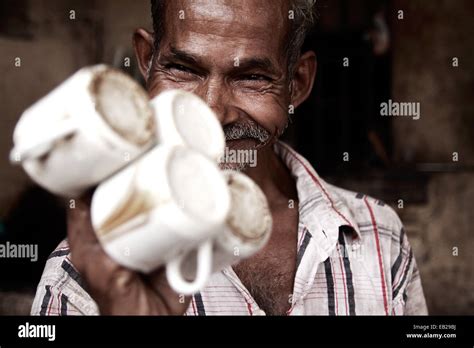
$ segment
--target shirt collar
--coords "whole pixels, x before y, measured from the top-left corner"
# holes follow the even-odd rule
[[[355,220],[346,204],[341,199],[335,191],[331,190],[331,186],[321,179],[309,162],[286,144],[282,142],[279,142],[274,145],[274,150],[288,168],[296,181],[299,203],[300,222],[304,224],[314,239],[322,259],[319,261],[324,261],[330,254],[337,242],[341,226],[350,226],[343,229],[353,231],[353,237],[360,239],[361,235]]]

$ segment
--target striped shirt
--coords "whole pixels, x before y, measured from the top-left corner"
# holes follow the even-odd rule
[[[289,299],[288,315],[417,315],[428,314],[417,264],[402,224],[394,210],[382,202],[362,194],[338,188],[323,181],[308,162],[287,145],[280,142],[273,148],[289,169],[296,181],[299,203],[299,214],[296,269],[293,292]],[[31,312],[34,315],[99,315],[98,307],[86,290],[80,275],[71,263],[67,241],[63,241],[50,256],[39,284]],[[205,288],[194,295],[185,315],[266,315],[230,266],[220,272],[213,274]]]

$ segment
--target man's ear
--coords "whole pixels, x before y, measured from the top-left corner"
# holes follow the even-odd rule
[[[135,31],[133,37],[133,43],[136,56],[139,66],[140,71],[144,79],[147,80],[147,75],[153,55],[154,49],[154,37],[152,33],[140,28]]]
[[[312,51],[308,51],[302,54],[296,65],[293,79],[291,83],[292,84],[291,95],[291,101],[292,105],[296,108],[307,99],[310,94],[313,87],[315,77],[317,68],[316,54]]]

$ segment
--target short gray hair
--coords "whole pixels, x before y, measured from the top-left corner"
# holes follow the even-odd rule
[[[317,9],[316,4],[317,0],[290,0],[290,11],[293,11],[293,23],[290,29],[289,41],[287,46],[288,58],[288,68],[291,77],[293,74],[295,65],[301,53],[301,50],[306,37],[316,23],[317,17]]]
[[[316,5],[317,0],[290,0],[290,11],[292,11],[292,19],[290,29],[290,33],[288,37],[287,51],[288,57],[288,70],[291,78],[293,76],[294,68],[297,61],[300,55],[303,44],[307,35],[315,24],[317,18]],[[151,0],[151,8],[153,23],[155,45],[155,49],[159,49],[159,44],[164,33],[163,22],[164,0]]]

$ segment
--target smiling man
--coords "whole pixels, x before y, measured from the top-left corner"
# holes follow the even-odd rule
[[[52,253],[40,282],[31,314],[50,315],[91,314],[170,314],[207,315],[219,314],[260,315],[312,314],[321,315],[382,315],[427,314],[426,306],[416,262],[402,225],[395,212],[380,201],[335,187],[323,181],[307,161],[288,146],[277,140],[287,126],[289,109],[300,105],[310,94],[316,74],[315,52],[301,52],[302,43],[315,18],[314,0],[178,0],[174,1],[156,0],[152,2],[154,34],[140,28],[133,36],[136,54],[151,97],[171,88],[185,89],[199,95],[215,112],[225,132],[228,150],[257,151],[257,166],[246,163],[222,163],[223,167],[241,170],[257,182],[267,196],[274,223],[271,239],[264,249],[252,257],[213,275],[205,288],[190,298],[184,298],[169,288],[162,268],[147,276],[125,269],[108,258],[99,245],[92,230],[87,198],[69,211],[68,238]]]

